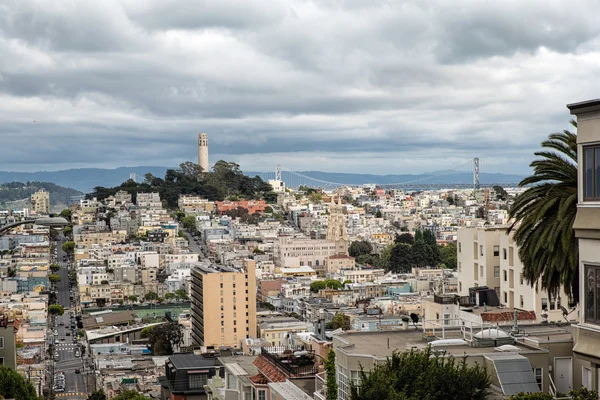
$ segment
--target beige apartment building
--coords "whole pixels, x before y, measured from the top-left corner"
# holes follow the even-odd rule
[[[469,294],[469,287],[486,286],[495,290],[500,298],[500,236],[505,234],[507,227],[490,227],[488,228],[460,228],[457,233],[458,238],[457,243],[457,261],[459,277],[459,286],[458,291],[460,295],[465,296]]]
[[[196,265],[192,271],[191,293],[192,329],[192,338],[196,345],[203,346],[230,346],[236,348],[241,348],[241,344],[244,339],[255,336],[256,330],[256,295],[255,260],[245,260],[245,268],[239,269],[227,266],[211,264]]]
[[[597,174],[600,169],[600,99],[567,105],[573,115],[577,115],[578,193],[577,213],[574,223],[575,234],[578,239],[579,250],[580,314],[579,323],[573,326],[573,382],[574,388],[584,387],[594,390],[600,390],[600,225],[600,178]]]
[[[323,269],[326,261],[329,257],[338,254],[345,254],[347,247],[341,245],[341,247],[336,246],[336,242],[328,240],[297,239],[286,237],[280,237],[278,243],[276,243],[275,258],[275,264],[284,267],[290,267],[307,266],[312,267],[316,270]]]
[[[50,203],[49,192],[48,192],[42,188],[38,192],[31,194],[31,199],[32,207],[35,212],[39,214],[49,214],[50,210]]]
[[[563,290],[554,298],[545,290],[532,288],[523,278],[523,265],[518,255],[518,247],[513,238],[513,234],[507,234],[507,226],[495,226],[486,228],[462,228],[458,230],[458,275],[459,295],[464,296],[469,295],[469,288],[485,286],[496,291],[500,304],[510,309],[514,309],[534,312],[536,321],[540,322],[545,319],[551,322],[559,322],[564,321],[560,306],[568,306],[568,297]]]

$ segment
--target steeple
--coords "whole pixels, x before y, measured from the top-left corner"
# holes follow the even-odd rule
[[[341,198],[339,191],[338,192],[338,199],[337,204],[333,198],[336,193],[332,193],[331,197],[328,221],[327,234],[326,238],[330,241],[335,242],[337,254],[348,254],[348,239],[346,227],[346,219],[343,213]]]

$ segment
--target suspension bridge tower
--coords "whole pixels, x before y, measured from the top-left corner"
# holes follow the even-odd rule
[[[479,162],[479,158],[475,157],[473,160],[473,168],[474,166],[473,173],[473,179],[474,191],[478,191],[480,188],[480,179]]]

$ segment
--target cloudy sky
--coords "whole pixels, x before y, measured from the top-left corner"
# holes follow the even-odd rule
[[[108,167],[145,165],[174,166],[185,160],[197,160],[196,134],[208,132],[212,162],[221,159],[240,163],[244,170],[271,171],[277,163],[294,170],[384,173],[411,173],[451,168],[477,156],[485,163],[502,165],[507,171],[524,172],[546,134],[567,128],[570,116],[564,104],[600,97],[600,6],[597,1],[512,0],[494,1],[466,0],[417,0],[413,1],[339,0],[317,1],[287,0],[150,1],[0,0],[0,170],[21,171],[54,170],[76,167]]]

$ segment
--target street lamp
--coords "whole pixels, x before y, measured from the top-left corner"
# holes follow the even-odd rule
[[[32,219],[28,219],[20,221],[0,227],[0,236],[3,236],[13,228],[21,225],[28,224],[33,224],[53,228],[58,228],[67,226],[69,223],[65,218],[61,217],[43,217],[45,218]]]

